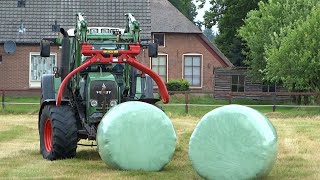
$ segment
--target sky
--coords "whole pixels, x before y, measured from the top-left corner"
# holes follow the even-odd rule
[[[202,9],[198,9],[197,11],[198,13],[195,19],[195,21],[199,21],[197,20],[203,21],[203,16],[206,10],[209,10],[210,6],[209,0],[206,0],[206,2],[203,8]],[[218,30],[217,26],[215,26],[211,29],[215,32],[218,32]],[[196,0],[193,0],[193,1],[195,4],[196,5],[200,4],[201,3],[197,3]],[[204,28],[205,27],[201,28],[204,29]]]

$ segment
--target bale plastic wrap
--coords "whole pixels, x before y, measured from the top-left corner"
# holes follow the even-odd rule
[[[176,136],[174,128],[171,121],[162,110],[150,104],[134,101],[136,102],[126,102],[118,105],[110,110],[103,118],[98,127],[97,136],[98,151],[102,159],[106,164],[118,169],[129,170],[134,170],[157,171],[161,170],[171,159],[175,150],[176,142]]]
[[[220,180],[225,179],[256,179],[267,175],[272,168],[275,162],[277,154],[277,142],[278,140],[276,130],[266,116],[251,108],[239,105],[228,105],[211,111],[204,116],[197,125],[190,139],[189,146],[189,157],[192,163],[192,165],[199,175],[207,179],[216,179]]]

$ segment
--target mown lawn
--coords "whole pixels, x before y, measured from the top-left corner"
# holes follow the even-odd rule
[[[178,139],[175,155],[171,161],[161,172],[122,171],[111,168],[104,164],[95,148],[80,146],[77,151],[77,157],[73,159],[54,161],[48,161],[43,159],[39,152],[39,142],[37,126],[37,115],[28,114],[16,115],[4,114],[0,115],[0,179],[18,179],[22,178],[33,179],[42,179],[46,178],[61,179],[161,179],[201,179],[193,169],[188,158],[188,145],[190,136],[196,124],[201,119],[197,116],[185,115],[177,115],[173,112],[168,112],[173,122],[177,133]],[[266,113],[276,127],[279,138],[279,149],[278,158],[272,171],[266,179],[320,179],[320,115],[316,115],[302,116],[286,116],[285,113],[278,112],[274,113]]]

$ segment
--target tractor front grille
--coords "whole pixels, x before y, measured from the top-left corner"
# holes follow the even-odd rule
[[[97,108],[102,108],[103,104],[104,100],[107,108],[110,104],[110,101],[113,99],[117,99],[117,86],[115,81],[105,80],[98,80],[96,81],[92,81],[90,85],[90,100],[97,100],[98,102]]]

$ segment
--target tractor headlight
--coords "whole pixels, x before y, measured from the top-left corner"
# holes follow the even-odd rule
[[[90,103],[92,107],[96,107],[98,105],[98,101],[93,99],[92,100],[91,98]]]
[[[117,100],[116,99],[112,99],[110,102],[110,106],[112,107],[117,105]]]

